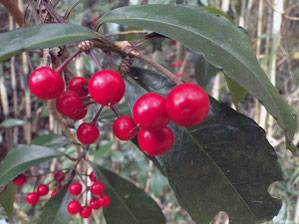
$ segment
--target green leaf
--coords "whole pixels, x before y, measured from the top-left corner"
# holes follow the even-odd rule
[[[95,151],[93,155],[93,160],[96,161],[101,157],[110,151],[114,142],[110,142],[106,144],[105,144]]]
[[[94,168],[97,178],[105,184],[106,190],[111,199],[111,204],[104,209],[104,215],[107,223],[112,224],[128,223],[129,224],[162,224],[166,223],[165,218],[161,210],[154,200],[147,194],[141,189],[136,187],[133,183],[106,169],[98,165],[94,165]]]
[[[102,38],[99,34],[85,27],[71,24],[55,23],[57,24],[47,24],[37,25],[29,27],[24,27],[0,34],[0,62],[4,61],[15,55],[20,53],[26,50],[33,49],[49,48],[83,41],[96,38]]]
[[[34,145],[39,145],[43,146],[50,147],[54,148],[63,146],[67,144],[68,142],[68,141],[64,136],[53,134],[55,133],[50,133],[48,134],[39,136],[33,139],[31,144]]]
[[[23,125],[24,124],[23,120],[17,119],[8,119],[4,120],[4,121],[0,123],[0,127],[6,128],[10,128]]]
[[[70,222],[71,216],[67,211],[67,206],[68,202],[72,200],[72,196],[69,192],[68,189],[71,182],[67,183],[62,189],[60,189],[58,193],[54,194],[46,203],[41,214],[39,224],[66,224]]]
[[[60,152],[50,148],[40,146],[30,145],[18,145],[18,146],[9,151],[7,155],[1,164],[0,171],[0,187],[6,184],[20,173],[26,170],[30,167],[50,159],[61,156]]]
[[[224,73],[243,87],[247,91],[257,98],[266,108],[273,117],[278,120],[279,125],[286,131],[288,138],[292,138],[296,129],[296,113],[292,109],[280,95],[277,90],[271,83],[257,61],[248,36],[242,28],[238,27],[222,16],[216,15],[200,8],[194,6],[168,5],[156,5],[134,6],[118,8],[111,11],[106,14],[101,18],[100,23],[104,23],[111,22],[123,25],[128,25],[153,31],[179,41],[187,47],[198,53],[204,54],[208,61],[217,67],[222,69]]]
[[[172,123],[169,125],[175,135],[175,143],[171,150],[162,156],[151,157],[158,167],[167,178],[181,206],[190,213],[193,220],[198,223],[209,223],[219,211],[226,211],[230,218],[230,224],[243,223],[250,224],[261,223],[272,218],[280,211],[281,201],[270,196],[267,190],[270,184],[282,179],[282,173],[277,161],[276,153],[265,137],[265,132],[254,121],[210,97],[211,107],[207,119],[200,125],[189,128],[181,127]],[[174,86],[173,82],[161,74],[138,68],[132,68],[126,83],[126,99],[131,108],[140,95],[149,91],[155,91],[164,95]]]
[[[238,103],[244,99],[246,95],[246,91],[236,82],[232,79],[225,75],[225,78],[232,98],[232,101],[237,109],[238,109]]]
[[[15,199],[15,197],[17,186],[11,182],[7,185],[5,190],[4,191],[0,193],[0,203],[4,209],[6,213],[8,218],[9,218],[11,222],[13,218],[13,206]]]

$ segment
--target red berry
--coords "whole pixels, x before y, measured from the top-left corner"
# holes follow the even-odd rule
[[[81,205],[78,201],[74,200],[73,200],[69,202],[67,206],[67,209],[68,213],[69,213],[73,215],[77,213],[81,210]]]
[[[96,182],[92,184],[90,189],[93,194],[96,195],[100,195],[104,192],[105,188],[103,183],[101,182]]]
[[[74,91],[81,97],[88,95],[88,80],[86,78],[82,77],[76,77],[72,79],[71,79],[68,85],[68,90],[70,90]]]
[[[91,208],[96,210],[100,208],[100,203],[98,199],[99,198],[92,198],[90,201],[90,206]]]
[[[77,112],[79,113],[73,116],[70,116],[71,119],[76,120],[80,120],[84,118],[86,116],[87,112],[87,108],[85,107],[83,107],[80,112]]]
[[[58,191],[58,189],[54,189],[56,190],[52,191],[51,196],[50,194],[51,197],[57,193]]]
[[[105,194],[101,195],[98,199],[99,203],[101,207],[105,207],[109,205],[110,203],[110,199],[109,195]]]
[[[81,143],[86,144],[91,144],[95,142],[98,138],[100,133],[99,134],[99,130],[95,125],[91,124],[85,122],[80,125],[77,130],[77,137]]]
[[[65,179],[65,175],[64,175],[63,171],[60,170],[56,172],[54,176],[54,179],[57,181],[61,182]]]
[[[28,204],[32,204],[33,205],[37,203],[39,199],[39,194],[35,192],[31,192],[26,195],[26,200]]]
[[[23,174],[19,174],[18,176],[13,179],[13,183],[18,186],[22,186],[26,181],[26,176]]]
[[[80,212],[80,216],[83,218],[89,218],[92,212],[92,209],[88,206],[83,206],[82,208],[81,206]]]
[[[64,81],[59,74],[58,74],[52,69],[48,67],[41,67],[37,69],[30,75],[29,80],[29,86],[30,90],[33,94],[39,98],[47,100],[48,99],[52,99],[56,98],[63,92],[64,88]]]
[[[91,78],[89,82],[88,89],[91,97],[97,102],[102,105],[113,105],[119,102],[123,96],[125,91],[125,83],[121,75],[117,72],[113,70],[103,70],[96,72]]]
[[[120,117],[114,122],[113,127],[113,131],[116,137],[120,139],[121,140],[130,140],[135,137],[135,136],[137,132],[137,128],[135,123],[133,119],[129,115],[125,115]]]
[[[76,92],[72,91],[65,91],[58,97],[56,103],[56,107],[59,113],[63,114],[62,115],[70,117],[78,115],[82,110],[84,108],[84,104],[80,97]]]
[[[94,171],[92,171],[89,175],[89,177],[92,182],[96,182],[97,180],[97,178]]]
[[[141,96],[135,103],[133,107],[133,117],[136,124],[140,124],[140,128],[147,130],[156,130],[160,129],[168,124],[169,120],[165,108],[165,103],[166,101],[164,97],[156,93],[152,92],[151,93],[147,93]]]
[[[69,192],[73,195],[79,195],[81,193],[82,189],[82,185],[78,182],[76,182],[72,183],[69,187]]]
[[[169,93],[166,99],[166,109],[167,113],[171,120],[180,125],[188,127],[190,126],[194,126],[200,123],[207,117],[209,110],[209,98],[206,92],[199,85],[192,83],[185,83],[177,86],[172,89]]]
[[[49,187],[47,185],[43,184],[42,184],[38,186],[37,189],[37,193],[41,196],[48,194],[49,190]]]
[[[149,131],[140,129],[138,133],[138,142],[141,149],[143,151],[147,154],[151,156],[155,156],[160,155],[165,153],[172,147],[174,140],[174,135],[170,128],[166,126],[166,127],[163,128],[157,131]]]
[[[170,63],[170,67],[176,67],[174,66],[180,67],[182,62],[181,61],[181,60],[177,61],[176,61],[172,63]]]

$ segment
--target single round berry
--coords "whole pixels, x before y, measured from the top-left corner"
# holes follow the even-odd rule
[[[71,79],[68,85],[68,90],[70,90],[74,91],[81,97],[88,95],[88,80],[86,78],[82,77],[76,77],[72,79]]]
[[[48,194],[49,190],[49,187],[47,185],[43,184],[39,185],[37,188],[37,192],[40,196],[44,196],[44,195]]]
[[[76,120],[80,120],[84,118],[86,116],[87,112],[87,108],[85,107],[83,107],[79,113],[78,111],[78,114],[71,116],[70,117],[71,119]]]
[[[39,199],[39,194],[35,192],[31,192],[26,195],[26,200],[28,204],[32,204],[33,205],[37,203]]]
[[[120,139],[121,140],[130,140],[135,137],[135,136],[137,132],[137,128],[135,123],[131,116],[127,115],[123,115],[116,120],[113,125],[113,131],[116,137]]]
[[[80,212],[80,216],[83,218],[89,218],[92,212],[92,209],[88,206],[83,206],[82,208],[81,206]]]
[[[92,184],[90,189],[93,194],[96,195],[100,195],[104,192],[105,188],[103,183],[98,181]]]
[[[209,98],[205,90],[198,85],[193,83],[185,83],[177,86],[172,89],[167,96],[166,101],[166,105],[165,105],[167,113],[170,119],[179,125],[188,127],[190,126],[194,126],[204,121],[208,114],[209,110]]]
[[[172,147],[174,140],[174,135],[170,128],[166,126],[166,127],[163,128],[157,131],[149,131],[140,129],[138,133],[138,142],[140,149],[146,153],[147,155],[154,156],[160,155],[166,153]]]
[[[30,90],[33,94],[39,98],[47,100],[48,99],[53,99],[58,97],[64,90],[64,81],[59,74],[58,74],[52,69],[48,67],[41,67],[37,69],[30,75],[29,80],[29,86]]]
[[[113,70],[103,70],[96,72],[91,78],[88,85],[88,89],[91,97],[97,102],[102,105],[113,105],[119,102],[123,96],[125,91],[125,83],[121,75],[117,72]]]
[[[53,190],[50,196],[51,196],[51,197],[57,193],[58,193],[58,191],[60,190],[56,189],[54,190]]]
[[[58,112],[65,116],[71,117],[74,116],[78,115],[82,110],[84,108],[84,104],[80,97],[76,92],[72,91],[65,91],[57,98],[56,103],[56,107]]]
[[[98,128],[95,125],[91,124],[85,122],[80,125],[77,130],[77,137],[81,143],[86,144],[91,144],[95,142],[98,138],[100,133]]]
[[[22,186],[26,181],[26,176],[23,174],[19,174],[18,176],[13,179],[13,183],[18,186]]]
[[[136,124],[140,124],[140,128],[141,128],[145,130],[158,130],[167,125],[169,121],[165,108],[165,103],[166,101],[164,97],[156,93],[150,92],[152,93],[147,93],[138,98],[133,107],[133,117]]]
[[[82,189],[82,185],[78,182],[76,182],[72,183],[69,187],[69,192],[73,195],[79,195],[81,193]]]
[[[99,201],[98,198],[92,198],[90,201],[90,207],[95,210],[99,209],[101,206]]]
[[[73,200],[69,202],[67,206],[67,209],[68,213],[73,215],[78,213],[81,209],[81,205],[78,201],[74,200]]]
[[[59,182],[62,182],[65,178],[65,174],[63,173],[64,172],[60,170],[56,172],[54,176],[54,179]]]
[[[110,203],[110,199],[109,195],[105,194],[101,195],[98,199],[99,203],[101,207],[105,207],[109,205]]]
[[[92,182],[96,182],[97,180],[97,178],[94,171],[92,171],[89,175],[89,177]]]

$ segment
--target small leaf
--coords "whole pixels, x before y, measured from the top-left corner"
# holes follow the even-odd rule
[[[26,170],[30,167],[50,159],[61,156],[60,152],[50,148],[40,146],[30,145],[18,145],[18,146],[9,151],[7,155],[1,164],[0,171],[0,187],[6,184],[20,173]]]
[[[69,192],[68,189],[71,182],[69,182],[69,183],[59,190],[59,192],[53,195],[47,202],[44,207],[41,215],[40,218],[39,224],[66,224],[70,222],[71,216],[67,211],[67,206],[68,202],[72,200],[72,196]]]
[[[296,113],[286,102],[269,80],[257,61],[248,36],[245,30],[235,25],[224,17],[211,13],[206,10],[193,6],[171,5],[155,4],[157,5],[131,6],[114,9],[106,14],[100,19],[100,23],[106,23],[111,22],[123,25],[127,25],[150,30],[179,41],[187,47],[196,52],[204,54],[208,61],[218,68],[222,69],[225,74],[235,81],[260,101],[274,118],[278,121],[279,125],[285,130],[289,139],[292,139],[296,129]]]
[[[188,211],[194,221],[198,223],[209,223],[219,211],[226,211],[230,217],[229,224],[235,224],[243,223],[250,224],[260,223],[271,219],[280,211],[282,201],[271,197],[267,190],[270,184],[276,181],[282,180],[282,175],[274,149],[268,142],[265,136],[265,132],[252,120],[210,97],[210,111],[206,120],[200,125],[188,128],[181,127],[172,123],[169,125],[175,135],[175,142],[171,150],[163,155],[155,157],[150,157],[167,178],[181,206]],[[132,68],[126,83],[126,99],[131,108],[139,96],[149,91],[155,91],[165,96],[175,84],[162,74],[139,68]]]
[[[226,78],[227,83],[232,99],[232,101],[236,108],[238,109],[238,103],[244,99],[246,95],[246,91],[236,82],[232,79],[225,75],[225,80]]]
[[[106,190],[111,199],[110,205],[104,208],[104,215],[107,223],[112,224],[128,223],[129,224],[162,224],[166,223],[165,218],[161,210],[154,200],[147,194],[141,189],[136,187],[133,183],[102,167],[94,164],[94,168],[97,178],[105,184]]]
[[[0,203],[4,209],[6,213],[8,218],[9,218],[11,222],[13,218],[13,206],[15,199],[15,197],[17,186],[11,182],[7,185],[5,190],[4,191],[0,193]]]
[[[4,121],[0,123],[0,127],[6,128],[10,128],[23,125],[24,124],[23,120],[15,119],[8,119],[4,120]]]
[[[48,24],[36,25],[28,27],[24,27],[0,34],[0,62],[4,61],[15,55],[20,53],[26,50],[33,49],[38,49],[54,47],[96,38],[102,39],[100,35],[85,27],[76,25],[59,23],[52,24]]]
[[[68,142],[68,141],[64,136],[53,134],[55,133],[50,133],[48,134],[39,136],[33,139],[31,144],[34,145],[38,145],[55,148],[56,147],[60,147],[67,144]]]

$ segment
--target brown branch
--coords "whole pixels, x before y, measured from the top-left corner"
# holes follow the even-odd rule
[[[13,1],[14,0],[0,0],[0,3],[6,8],[9,13],[20,27],[24,25],[28,25],[26,21],[25,22],[23,25],[23,14],[18,7]]]
[[[53,6],[49,4],[44,1],[42,1],[42,3],[47,10],[51,15],[52,16],[60,23],[67,23],[67,22],[64,18],[64,17],[59,14],[54,10]]]

